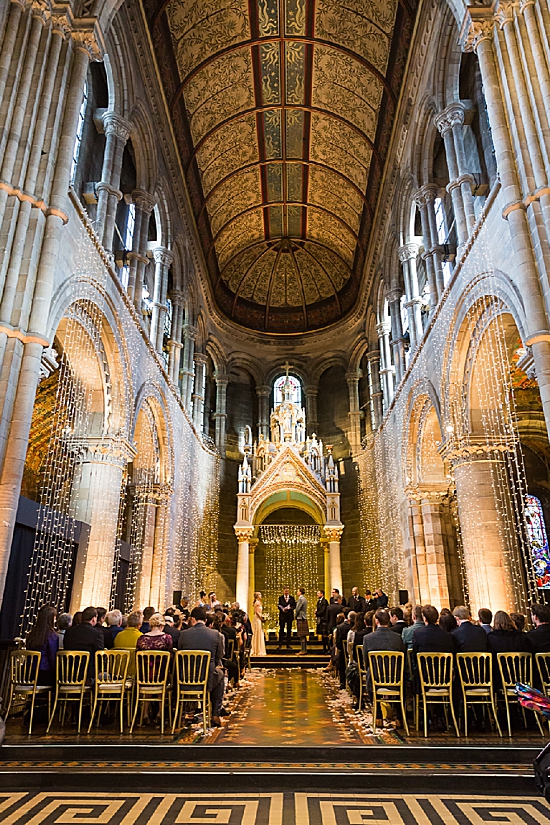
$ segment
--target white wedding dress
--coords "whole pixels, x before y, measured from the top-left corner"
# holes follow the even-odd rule
[[[256,601],[254,604],[254,614],[251,622],[253,634],[252,638],[251,655],[254,656],[265,656],[266,654],[265,639],[261,619],[263,610],[261,602]]]

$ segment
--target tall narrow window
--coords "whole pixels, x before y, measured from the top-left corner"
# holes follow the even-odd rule
[[[445,212],[442,199],[437,197],[434,202],[434,206],[438,239],[439,245],[444,245],[448,243],[448,237]],[[450,261],[442,261],[442,268],[445,287],[448,283],[452,274],[452,267]]]
[[[74,181],[81,147],[86,112],[88,101],[88,85],[86,82],[84,89],[84,93],[82,103],[79,112],[77,131],[73,152],[71,171],[71,183]]]
[[[525,513],[528,536],[536,577],[538,589],[550,589],[550,552],[541,501],[533,495],[527,495],[525,503]]]
[[[299,379],[294,376],[290,375],[288,377],[291,388],[291,394],[290,401],[299,406],[301,403],[301,388]],[[276,379],[274,383],[274,405],[276,406],[282,402],[283,398],[283,388],[287,379],[285,374]]]
[[[124,264],[121,270],[121,282],[125,290],[128,286],[130,268],[125,255],[132,250],[134,232],[135,228],[135,204],[131,202],[128,206],[126,225],[124,237]]]

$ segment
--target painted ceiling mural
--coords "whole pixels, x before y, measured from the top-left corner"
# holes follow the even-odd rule
[[[358,291],[413,26],[417,0],[143,0],[216,299],[223,313],[247,328],[283,333],[322,328],[340,319],[353,307]]]

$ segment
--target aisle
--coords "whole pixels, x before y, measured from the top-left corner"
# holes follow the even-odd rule
[[[364,744],[365,740],[349,723],[349,718],[339,707],[316,671],[291,668],[280,668],[275,670],[256,670],[247,689],[217,739],[215,744],[230,745],[289,746],[289,755],[293,746],[330,746],[350,744]],[[295,752],[293,757],[299,757],[299,753]]]

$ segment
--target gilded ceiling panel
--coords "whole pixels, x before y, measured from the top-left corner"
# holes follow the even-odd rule
[[[338,44],[356,53],[370,63],[379,71],[385,74],[391,45],[390,34],[397,4],[394,0],[371,3],[364,3],[360,0],[345,4],[338,0],[318,0],[316,6],[315,33],[316,37]],[[370,15],[375,11],[376,6],[376,20],[370,19]]]
[[[361,191],[365,191],[372,152],[365,138],[350,127],[330,117],[316,113],[312,113],[312,135],[310,149],[310,155],[311,159],[334,168],[356,185]]]
[[[379,107],[383,91],[383,84],[375,75],[350,56],[330,48],[317,46],[315,50],[313,65],[312,106],[331,111],[348,120],[372,140],[375,138]]]
[[[155,48],[160,49],[159,69],[166,91],[199,231],[219,308],[239,322],[261,330],[284,333],[328,326],[350,310],[359,292],[370,232],[384,166],[418,0],[205,0],[143,0]]]
[[[234,173],[242,167],[258,160],[258,152],[256,140],[256,123],[254,114],[247,114],[240,118],[222,126],[215,132],[215,140],[206,142],[197,153],[197,160],[201,175],[204,193],[206,197],[213,187],[226,177]]]
[[[211,196],[208,202],[208,208],[213,236],[217,235],[221,228],[237,215],[255,205],[261,205],[262,199],[260,176],[260,171],[257,166],[250,169],[239,172],[236,176],[219,186]]]
[[[237,51],[221,55],[190,79],[185,88],[185,101],[189,118],[192,138],[195,144],[199,143],[205,135],[217,125],[241,112],[254,106],[254,92],[251,53],[249,48],[242,48]]]
[[[171,33],[176,46],[176,56],[181,79],[185,79],[196,66],[223,49],[248,39],[250,35],[247,0],[172,0],[167,7],[167,16]]]

